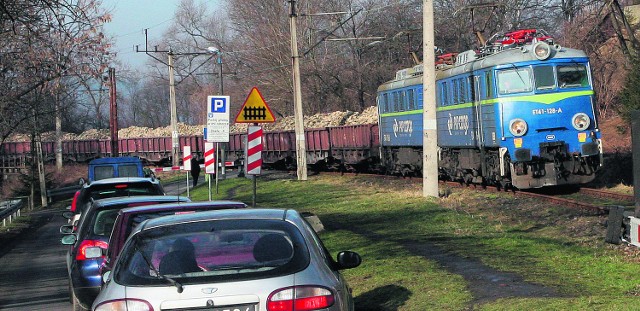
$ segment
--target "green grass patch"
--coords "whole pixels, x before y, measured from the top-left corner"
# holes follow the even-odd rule
[[[567,233],[567,227],[578,220],[593,221],[597,225],[598,220],[568,212],[563,208],[528,206],[509,194],[487,194],[457,190],[447,199],[423,198],[420,187],[398,180],[370,180],[364,177],[311,176],[308,181],[259,179],[257,183],[257,206],[264,207],[291,208],[317,214],[327,230],[320,235],[333,255],[341,250],[354,250],[361,254],[364,260],[362,266],[343,272],[353,290],[357,310],[461,310],[469,308],[492,310],[631,310],[637,303],[640,292],[640,265],[620,250],[604,243],[604,237],[597,234],[585,234],[583,229],[576,229],[576,234]],[[476,302],[464,276],[447,271],[434,260],[418,255],[410,250],[410,245],[433,245],[444,251],[479,262],[498,271],[517,273],[526,281],[552,288],[557,294],[552,297],[518,297]],[[244,177],[220,181],[220,194],[214,198],[230,198],[252,204],[252,182]],[[193,200],[208,200],[207,186],[192,191]]]

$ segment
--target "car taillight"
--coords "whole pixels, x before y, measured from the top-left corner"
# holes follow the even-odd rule
[[[73,200],[72,198],[71,209],[69,209],[73,212],[75,212],[77,208],[77,200],[80,194],[80,191],[77,191],[74,195]]]
[[[78,251],[76,255],[76,260],[84,260],[98,258],[104,258],[103,254],[103,250],[106,250],[108,247],[108,243],[103,241],[97,240],[83,240],[80,245]]]
[[[137,299],[120,299],[116,300],[112,300],[104,302],[98,305],[94,310],[97,311],[154,311],[153,307],[146,301]]]
[[[267,303],[267,311],[306,311],[317,310],[330,307],[335,303],[335,297],[331,290],[323,287],[315,286],[296,286],[292,287],[284,288],[275,291],[270,294]]]

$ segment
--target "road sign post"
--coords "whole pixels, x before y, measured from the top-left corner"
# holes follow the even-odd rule
[[[219,149],[219,142],[229,142],[229,114],[230,96],[208,96],[207,101],[207,134],[205,138],[206,141],[215,143],[215,149],[216,155]],[[220,157],[215,155],[215,178],[216,194],[218,194],[218,182],[219,178],[218,169],[218,162]]]

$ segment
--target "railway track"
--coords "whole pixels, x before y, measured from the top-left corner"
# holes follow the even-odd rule
[[[634,196],[615,192],[597,189],[589,188],[580,188],[579,192],[586,195],[593,197],[605,198],[610,199],[616,200],[622,202],[631,202],[632,205],[634,201]]]
[[[564,207],[584,210],[599,215],[607,214],[609,209],[606,205],[598,205],[583,201],[575,200],[561,197],[557,195],[549,195],[525,191],[514,190],[516,191],[507,191],[517,197],[532,198],[540,200]],[[625,202],[633,202],[632,196],[602,190],[587,188],[582,188],[578,191],[581,194]],[[472,188],[494,192],[506,192],[495,187],[490,186],[484,187],[471,185],[467,185],[456,182],[447,181],[445,182],[441,181],[440,183],[451,187],[462,188]],[[342,173],[333,172],[323,172],[323,174],[337,174],[353,176],[361,176],[371,178],[389,178],[390,176],[370,174]],[[422,182],[422,178],[411,178],[410,181],[417,184]]]
[[[594,213],[598,215],[606,214],[609,210],[607,206],[602,206],[580,201],[564,198],[553,195],[548,195],[526,191],[517,190],[513,191],[507,191],[518,197],[522,197],[538,199],[553,204],[569,208],[572,208],[584,210]],[[501,192],[501,190],[492,186],[485,187],[474,187],[477,189],[481,189],[493,192]],[[459,187],[467,187],[466,185],[462,185],[457,182],[445,182],[447,185]]]

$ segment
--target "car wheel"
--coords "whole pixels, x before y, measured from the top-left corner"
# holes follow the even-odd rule
[[[73,307],[72,311],[89,311],[90,309],[83,306],[79,301],[72,290],[71,291],[71,295]]]

